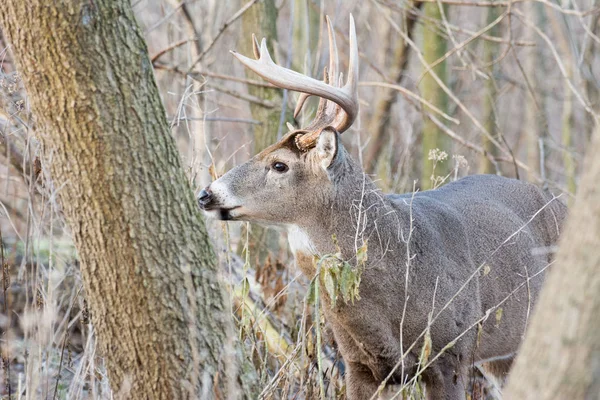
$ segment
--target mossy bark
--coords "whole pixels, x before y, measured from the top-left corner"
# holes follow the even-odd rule
[[[485,82],[485,96],[483,106],[483,122],[486,129],[493,137],[497,137],[496,104],[497,91],[494,75],[496,65],[493,61],[498,54],[498,46],[495,42],[484,40],[483,43],[484,62],[489,65],[488,70],[489,78]],[[497,173],[496,168],[486,155],[480,156],[480,163],[479,172],[483,174],[490,174]],[[482,135],[482,146],[486,153],[496,157],[499,149],[486,137]],[[490,7],[487,11],[487,23],[490,24],[500,16],[500,10],[496,7]],[[492,36],[499,36],[500,32],[499,25],[496,25],[489,30],[488,34]]]
[[[561,399],[600,399],[600,305],[600,200],[598,185],[600,178],[600,131],[597,127],[582,169],[581,185],[562,236],[556,262],[548,276],[526,335],[525,341],[509,379],[508,386],[504,393],[505,399],[538,400]]]
[[[294,0],[289,3],[291,8],[293,3],[292,31],[291,51],[291,65],[292,69],[306,75],[311,76],[319,80],[323,80],[323,67],[329,65],[329,59],[328,42],[324,19],[321,14],[324,0],[311,1],[301,0]],[[315,116],[319,99],[314,96],[306,101],[296,123],[300,126],[305,126],[311,122]],[[343,56],[340,60],[340,67],[343,72]],[[337,19],[332,15],[334,24]]]
[[[274,0],[264,0],[253,5],[242,17],[242,34],[240,38],[240,46],[243,54],[252,55],[252,34],[255,34],[259,41],[266,37],[269,52],[274,55],[273,43],[277,42],[277,11]],[[257,153],[276,141],[281,115],[281,108],[267,109],[258,104],[250,103],[250,107],[253,119],[260,121],[261,125],[254,126],[254,152]],[[248,92],[255,97],[268,100],[274,104],[282,104],[283,97],[281,89],[273,89],[251,85],[248,85]],[[247,77],[254,79],[259,79],[256,74],[248,69],[245,69]],[[283,129],[287,129],[284,120]]]
[[[424,23],[423,36],[423,56],[428,66],[443,56],[447,50],[447,41],[439,32],[439,25],[432,21],[442,21],[441,12],[437,3],[426,3],[423,10],[428,20]],[[422,160],[421,189],[430,189],[434,185],[431,179],[433,162],[428,159],[429,151],[435,148],[448,152],[450,145],[448,137],[428,118],[424,118],[422,133]],[[448,96],[428,72],[421,81],[420,88],[422,97],[444,112],[448,110]],[[444,177],[450,172],[450,161],[436,163],[435,176]],[[447,81],[446,59],[431,70],[443,81]]]
[[[282,90],[248,85],[248,92],[254,96],[268,100],[274,104],[281,104],[281,108],[268,109],[252,102],[250,108],[253,119],[260,121],[261,125],[254,126],[253,152],[256,154],[277,141],[279,129],[283,133],[287,132],[286,121],[287,111],[283,102]],[[276,56],[272,45],[277,42],[277,11],[274,0],[264,0],[253,5],[242,17],[242,34],[240,38],[240,47],[244,54],[253,55],[252,34],[255,34],[259,41],[266,38],[269,51],[271,55]],[[250,255],[260,264],[264,263],[271,253],[278,255],[280,234],[272,228],[263,227],[258,225],[252,225],[249,247]],[[256,74],[248,69],[245,69],[247,77],[254,79],[260,79]],[[282,107],[286,114],[281,122]]]
[[[128,0],[27,1],[5,0],[0,8],[0,23],[16,57],[36,118],[36,131],[43,145],[45,166],[50,172],[64,215],[77,246],[86,293],[98,342],[99,354],[104,356],[112,389],[129,399],[211,398],[215,390],[225,391],[227,399],[239,397],[234,370],[222,371],[222,364],[236,365],[230,341],[233,336],[228,300],[219,280],[215,257],[199,211],[183,171],[179,155],[170,133],[142,33],[137,24]]]

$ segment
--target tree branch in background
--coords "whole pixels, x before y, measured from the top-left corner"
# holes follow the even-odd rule
[[[522,0],[500,1],[472,1],[450,0],[419,0],[424,3],[433,3],[445,5],[450,5],[470,7],[490,7],[494,8],[499,7],[511,7],[512,4],[532,2],[542,4],[559,12],[566,15],[571,15],[581,17],[600,14],[600,7],[596,6],[584,11],[573,10],[564,8],[547,0]],[[389,5],[385,2],[382,2],[382,4]]]
[[[221,35],[226,31],[228,27],[232,24],[253,6],[259,0],[250,0],[237,12],[224,23],[213,39],[206,47],[202,53],[190,64],[188,71],[189,72],[197,65],[212,48],[218,40]]]
[[[202,79],[205,77],[212,77],[218,79],[229,81],[239,82],[244,83],[248,85],[252,85],[262,87],[275,89],[279,89],[279,88],[267,82],[257,80],[241,78],[233,76],[216,73],[208,71],[196,70],[189,72],[184,71],[176,66],[172,66],[164,64],[158,62],[154,62],[153,65],[155,69],[160,70],[170,71],[183,76],[190,76],[198,80]]]
[[[388,121],[390,117],[390,110],[397,97],[397,90],[389,88],[381,93],[375,103],[375,110],[368,124],[368,131],[370,135],[370,143],[366,154],[364,158],[364,166],[368,173],[373,173],[376,167],[377,157],[380,154],[383,147],[389,140]],[[397,44],[394,52],[394,56],[391,67],[392,71],[392,83],[401,83],[409,58],[409,46],[406,40],[397,40]],[[405,27],[406,35],[410,38],[414,37],[413,36],[417,18],[414,13],[405,13]],[[415,8],[420,9],[423,3],[416,3]]]

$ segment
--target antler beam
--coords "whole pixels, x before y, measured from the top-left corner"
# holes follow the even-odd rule
[[[314,134],[329,125],[341,133],[350,127],[358,115],[359,107],[357,86],[359,68],[358,52],[354,19],[350,14],[349,41],[350,46],[348,76],[346,83],[342,87],[343,75],[338,73],[339,58],[333,29],[329,17],[326,18],[328,27],[330,56],[329,69],[325,70],[323,82],[275,64],[267,49],[266,40],[262,39],[260,47],[253,35],[254,54],[257,59],[252,59],[232,51],[233,55],[247,67],[269,82],[278,87],[295,91],[302,93],[297,103],[294,115],[296,117],[309,96],[317,96],[321,98],[317,114],[312,122],[301,130],[309,132],[300,139],[301,147],[312,147],[316,138]]]

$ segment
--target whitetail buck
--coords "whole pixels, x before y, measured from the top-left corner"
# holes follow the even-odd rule
[[[523,336],[531,309],[538,296],[544,273],[552,258],[548,249],[556,244],[566,208],[551,195],[531,184],[492,175],[468,176],[435,190],[399,195],[384,195],[350,156],[340,141],[340,134],[350,127],[358,114],[358,53],[354,22],[351,16],[348,81],[342,86],[334,35],[329,21],[330,65],[322,82],[276,65],[269,55],[264,39],[260,45],[253,39],[256,60],[233,53],[243,64],[276,86],[302,92],[296,111],[297,115],[308,95],[321,97],[317,116],[309,126],[291,132],[244,164],[234,168],[200,192],[198,202],[204,210],[222,220],[251,221],[287,227],[291,248],[302,271],[311,278],[317,273],[312,257],[336,253],[339,247],[343,259],[355,264],[358,249],[368,240],[368,260],[363,266],[359,291],[360,299],[352,303],[339,300],[333,305],[325,289],[321,290],[326,318],[331,325],[346,366],[347,395],[349,399],[370,399],[382,383],[401,384],[421,375],[429,399],[464,399],[470,370],[474,364],[488,363],[490,371],[505,374]],[[421,356],[423,347],[432,352],[425,361]]]

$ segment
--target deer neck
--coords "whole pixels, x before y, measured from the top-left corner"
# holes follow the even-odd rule
[[[369,259],[383,246],[379,242],[382,237],[389,237],[388,231],[397,230],[398,216],[391,206],[389,201],[368,177],[360,169],[360,173],[347,174],[336,186],[337,190],[332,194],[330,204],[322,208],[310,218],[296,225],[289,226],[288,237],[291,249],[295,256],[298,266],[307,276],[312,277],[315,272],[312,258],[336,253],[340,251],[344,259],[353,259],[358,249],[368,240]]]

